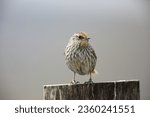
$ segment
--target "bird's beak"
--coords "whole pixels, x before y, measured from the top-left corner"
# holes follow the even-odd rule
[[[92,38],[84,38],[83,41],[87,41],[91,39]]]

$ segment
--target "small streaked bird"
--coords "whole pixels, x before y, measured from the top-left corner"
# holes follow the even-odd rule
[[[71,71],[73,71],[74,75],[74,77],[72,81],[71,80],[71,84],[76,84],[80,82],[76,81],[75,76],[76,78],[76,73],[80,75],[89,75],[90,77],[88,82],[84,82],[87,83],[92,83],[92,81],[91,74],[95,74],[96,72],[95,68],[97,59],[97,57],[94,50],[90,44],[89,43],[90,38],[89,38],[87,33],[83,32],[79,32],[74,34],[73,35],[70,39],[68,44],[65,49],[65,60],[66,64]]]

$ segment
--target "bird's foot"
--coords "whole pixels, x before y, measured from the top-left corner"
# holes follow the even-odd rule
[[[70,83],[70,84],[75,85],[75,84],[79,84],[81,82],[74,80],[73,79]]]
[[[92,79],[89,79],[89,81],[83,83],[86,84],[93,84],[93,83]]]

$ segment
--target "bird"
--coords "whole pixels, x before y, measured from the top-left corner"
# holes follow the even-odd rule
[[[87,33],[85,32],[78,32],[76,33],[75,33],[71,36],[69,41],[66,47],[64,52],[66,65],[67,65],[70,70],[74,73],[73,80],[72,79],[71,84],[78,84],[79,82],[80,81],[76,81],[76,73],[80,75],[89,75],[90,77],[88,82],[84,82],[87,83],[93,83],[92,78],[92,74],[96,74],[96,70],[95,70],[97,59],[96,53],[95,52],[92,46],[90,45],[89,40],[91,40],[91,38],[89,38]]]

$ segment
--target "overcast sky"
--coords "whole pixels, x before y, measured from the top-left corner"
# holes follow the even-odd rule
[[[108,81],[125,80],[137,79],[140,80],[141,95],[141,99],[150,99],[150,56],[150,4],[149,0],[75,0],[1,0],[0,3],[0,99],[42,99],[42,89],[44,84],[62,84],[69,83],[73,77],[73,73],[66,67],[64,60],[64,49],[73,33],[81,31],[88,32],[91,39],[90,42],[95,50],[98,57],[97,66],[98,75],[94,76],[93,81],[96,82]],[[81,76],[77,75],[77,79],[82,83],[88,80],[90,76]]]

